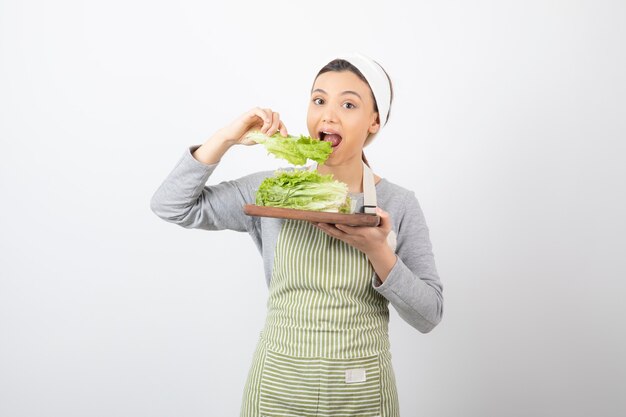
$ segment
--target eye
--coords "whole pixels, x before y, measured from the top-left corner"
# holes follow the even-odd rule
[[[356,106],[351,103],[347,102],[345,104],[349,106],[352,106],[350,107],[346,107],[349,109],[356,108]]]
[[[323,99],[319,98],[315,98],[314,100],[313,98],[313,102],[316,104],[321,104],[317,101],[322,101],[323,103]]]

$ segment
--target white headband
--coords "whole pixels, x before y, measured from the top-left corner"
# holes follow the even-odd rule
[[[370,58],[358,52],[338,57],[349,62],[359,70],[366,79],[371,89],[378,108],[380,123],[379,131],[386,125],[389,113],[391,102],[391,88],[387,76],[382,67]],[[370,134],[364,145],[365,146],[373,140],[376,134]]]

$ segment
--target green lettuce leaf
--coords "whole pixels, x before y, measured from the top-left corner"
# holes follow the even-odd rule
[[[300,135],[299,137],[291,136],[284,137],[278,132],[271,136],[269,136],[257,131],[253,131],[246,136],[254,141],[264,145],[268,152],[279,158],[284,159],[294,165],[305,165],[308,159],[315,161],[322,166],[332,151],[332,145],[328,142],[313,138],[309,136]]]
[[[345,183],[334,180],[332,174],[322,175],[316,171],[296,170],[289,171],[277,170],[274,176],[264,179],[256,193],[256,206],[267,206],[330,212],[351,213],[351,200],[348,194],[348,188]]]

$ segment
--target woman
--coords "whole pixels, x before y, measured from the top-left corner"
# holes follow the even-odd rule
[[[202,145],[189,147],[152,198],[151,208],[159,217],[187,228],[246,231],[250,234],[263,257],[269,296],[266,324],[260,336],[245,387],[241,411],[241,417],[320,416],[398,417],[399,407],[388,335],[389,301],[406,322],[421,332],[429,332],[440,322],[443,309],[442,286],[436,269],[427,224],[414,193],[374,174],[369,167],[363,151],[386,123],[392,99],[392,87],[386,72],[377,63],[361,54],[353,54],[332,61],[320,70],[314,81],[307,116],[308,135],[332,142],[332,152],[324,165],[310,167],[347,184],[351,198],[356,201],[357,212],[377,212],[382,219],[378,227],[354,227],[337,224],[315,224],[306,221],[246,216],[242,210],[242,205],[254,203],[256,191],[263,179],[273,175],[274,171],[259,172],[211,186],[204,185],[226,151],[235,144],[255,145],[246,135],[256,129],[270,136],[279,130],[286,137],[287,130],[278,113],[269,109],[253,108],[217,132]]]

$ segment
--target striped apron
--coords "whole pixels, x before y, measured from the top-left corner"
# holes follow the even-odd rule
[[[267,318],[259,339],[245,386],[240,417],[247,417],[358,417],[399,417],[399,405],[391,359],[388,331],[389,312],[387,300],[371,287],[374,270],[364,253],[344,242],[330,236],[307,221],[286,219],[283,223],[277,242],[272,278],[270,283]]]

